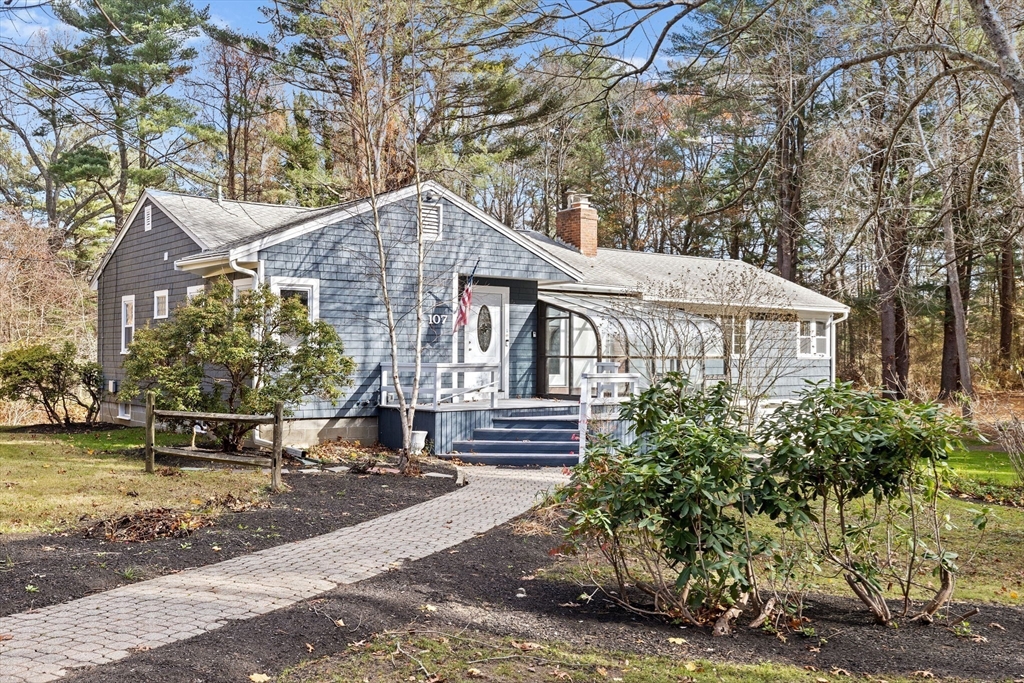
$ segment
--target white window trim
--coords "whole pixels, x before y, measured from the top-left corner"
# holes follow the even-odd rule
[[[796,348],[798,358],[809,359],[827,359],[832,357],[831,346],[832,327],[830,318],[814,317],[800,317],[796,324],[797,337]],[[825,334],[824,334],[826,353],[822,354],[812,352],[808,354],[802,353],[800,349],[802,339],[811,339],[811,349],[815,347],[814,340],[822,337],[816,335],[806,336],[801,335],[800,331],[800,327],[803,322],[809,322],[813,323],[820,322],[824,323],[825,327]]]
[[[194,285],[187,287],[186,293],[186,298],[189,300],[201,294],[205,291],[205,285]]]
[[[743,359],[749,357],[750,341],[751,319],[747,317],[743,319],[744,323],[744,347],[741,353],[737,354],[731,352],[734,345],[735,328],[729,328],[733,330],[733,339],[729,339],[727,349],[725,335],[726,324],[725,322],[726,318],[732,318],[734,321],[737,316],[719,316],[717,320],[720,330],[723,334],[723,358],[738,359]]]
[[[305,289],[309,291],[309,306],[310,320],[313,321],[319,320],[320,316],[319,300],[320,296],[320,280],[315,278],[306,278],[284,277],[276,276],[268,279],[268,283],[272,292],[279,297],[282,289]]]
[[[254,278],[250,277],[245,278],[240,278],[232,281],[233,295],[234,300],[237,300],[239,292],[251,291],[255,289],[255,283]]]
[[[135,295],[126,295],[121,297],[121,314],[120,337],[120,353],[123,355],[128,353],[128,348],[124,345],[125,336],[124,332],[127,327],[126,315],[126,304],[130,302],[133,306],[132,339],[134,340],[134,334],[137,327],[137,320],[138,312],[135,306]]]
[[[130,403],[118,402],[118,411],[117,418],[124,420],[131,420],[132,407]]]
[[[154,292],[153,303],[153,319],[165,319],[169,317],[169,290],[159,290]],[[163,315],[159,315],[158,301],[161,296],[165,298],[165,311]]]
[[[150,231],[152,228],[152,205],[148,204],[144,208],[144,231]]]

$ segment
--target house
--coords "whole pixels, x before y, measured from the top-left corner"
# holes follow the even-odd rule
[[[144,419],[141,403],[117,400],[122,363],[135,330],[163,320],[213,277],[228,276],[239,291],[263,282],[283,296],[296,296],[306,303],[311,316],[333,323],[358,366],[353,385],[337,405],[312,399],[295,409],[285,442],[301,445],[336,438],[397,445],[400,439],[384,307],[381,299],[378,253],[385,253],[392,299],[402,320],[411,320],[415,289],[417,230],[423,233],[425,309],[423,390],[415,428],[426,430],[436,452],[493,462],[559,462],[573,457],[580,388],[586,373],[604,370],[636,373],[647,380],[666,370],[687,372],[695,382],[732,380],[755,400],[786,400],[805,382],[835,378],[835,326],[849,314],[847,306],[742,262],[597,248],[597,213],[584,195],[574,196],[557,217],[557,239],[507,227],[446,188],[430,181],[417,190],[415,185],[377,197],[318,209],[219,200],[147,189],[103,259],[91,283],[98,293],[98,353],[109,391],[100,416],[107,421],[138,424]],[[468,277],[474,281],[468,324],[453,334],[453,318]],[[407,381],[414,343],[410,324],[398,325],[404,352],[399,375]],[[384,228],[379,245],[373,227],[374,203]]]

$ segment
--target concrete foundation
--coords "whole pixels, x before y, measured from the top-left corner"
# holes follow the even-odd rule
[[[283,440],[283,444],[305,447],[319,443],[340,439],[357,442],[369,446],[378,441],[378,418],[374,416],[368,417],[286,420]],[[267,425],[261,428],[261,437],[270,440],[272,436],[272,426]]]
[[[375,444],[378,439],[378,417],[368,417],[286,420],[283,441],[285,445],[306,447],[319,443],[335,440],[339,438],[367,445]],[[118,404],[103,400],[98,420],[104,423],[137,426],[145,426],[145,406],[133,405],[130,419],[118,418]],[[268,440],[272,439],[272,425],[265,425],[260,428],[260,436]]]

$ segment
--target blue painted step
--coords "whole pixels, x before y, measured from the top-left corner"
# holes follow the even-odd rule
[[[462,462],[474,464],[511,466],[570,467],[578,464],[578,457],[574,455],[522,453],[468,454],[454,453],[450,455],[459,458]]]
[[[491,428],[474,429],[473,440],[497,441],[578,441],[578,428],[566,429],[519,428],[512,429]]]
[[[520,417],[493,417],[493,427],[500,429],[553,429],[557,430],[578,429],[579,417],[574,415],[567,416],[542,416]]]
[[[571,466],[578,463],[578,417],[574,415],[540,415],[542,416],[498,417],[493,418],[493,427],[475,429],[471,440],[453,442],[452,455],[467,463],[520,466]]]
[[[517,441],[495,440],[487,441],[474,439],[469,441],[453,441],[453,451],[460,453],[485,453],[490,454],[505,453],[569,454],[574,455],[578,452],[578,442],[560,441]]]

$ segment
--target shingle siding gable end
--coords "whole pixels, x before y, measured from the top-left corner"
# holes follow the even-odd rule
[[[144,224],[144,210],[137,211],[97,279],[98,337],[98,361],[103,367],[105,381],[123,379],[121,345],[121,301],[124,296],[135,295],[135,327],[140,330],[153,322],[153,297],[155,291],[168,289],[169,312],[186,300],[187,287],[204,283],[203,279],[195,274],[175,270],[174,260],[201,252],[199,245],[166,215],[155,203],[151,203],[151,229],[146,232]]]

